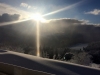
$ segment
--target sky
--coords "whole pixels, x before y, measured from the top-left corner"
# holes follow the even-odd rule
[[[0,0],[0,15],[5,14],[3,13],[12,14],[18,14],[22,16],[19,18],[26,18],[30,16],[35,13],[39,13],[43,15],[47,15],[43,17],[48,20],[51,19],[56,19],[67,18],[72,19],[85,20],[90,23],[96,24],[100,24],[100,0]]]

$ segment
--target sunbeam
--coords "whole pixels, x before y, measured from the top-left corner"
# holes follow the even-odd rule
[[[78,2],[74,4],[70,5],[58,10],[48,13],[42,16],[46,16],[58,13],[62,11],[67,10],[76,6],[77,6],[83,2],[84,1],[79,1],[81,2]]]
[[[33,19],[32,17],[30,18],[25,19],[21,20],[15,21],[10,22],[0,23],[0,26],[2,26],[14,24],[27,21]]]

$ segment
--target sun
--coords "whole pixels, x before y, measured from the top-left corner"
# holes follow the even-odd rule
[[[34,14],[32,18],[36,21],[39,21],[44,23],[45,21],[46,23],[46,19],[44,19],[40,13],[35,13],[37,14]]]

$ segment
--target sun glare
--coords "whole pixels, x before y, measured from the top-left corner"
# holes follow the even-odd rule
[[[33,15],[33,19],[37,21],[43,22],[47,22],[46,21],[42,16],[41,14],[37,13]]]
[[[32,19],[36,21],[36,44],[37,48],[36,46],[37,50],[37,55],[39,58],[40,54],[40,31],[39,27],[40,23],[38,22],[42,22],[43,23],[47,21],[42,17],[42,15],[38,13],[36,15],[35,13],[32,17]]]

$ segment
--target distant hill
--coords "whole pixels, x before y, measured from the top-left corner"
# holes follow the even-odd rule
[[[59,25],[49,25],[44,24],[40,25],[40,33],[41,39],[40,37],[41,41],[41,46],[46,46],[59,47],[63,47],[70,46],[80,43],[89,43],[95,41],[100,41],[100,27],[98,27],[91,25],[64,25],[66,26]],[[36,25],[35,25],[36,23],[31,21],[28,21],[24,22],[16,24],[5,26],[1,26],[0,29],[0,43],[5,43],[11,45],[28,45],[35,46],[36,42]],[[59,28],[59,30],[58,30],[54,28]],[[50,27],[52,26],[52,28]]]

